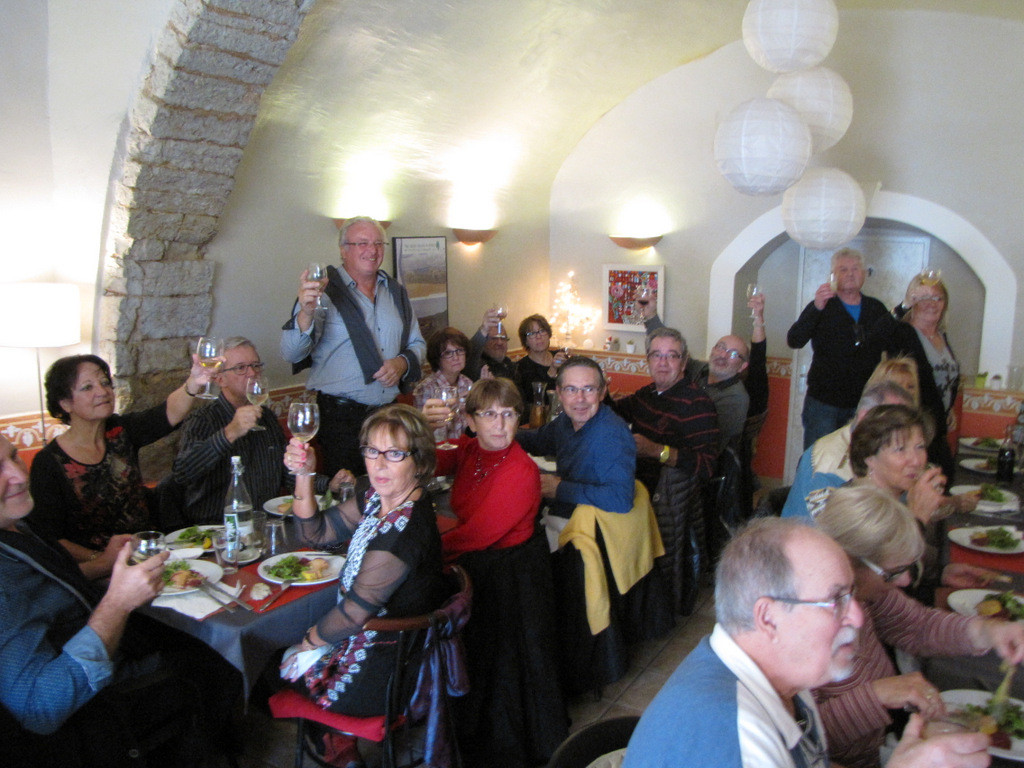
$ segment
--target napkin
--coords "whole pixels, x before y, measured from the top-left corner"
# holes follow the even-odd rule
[[[201,590],[173,595],[158,595],[151,604],[156,607],[168,608],[200,621],[222,608],[224,604],[218,600],[211,597]],[[233,586],[223,583],[217,585],[237,598],[244,586]],[[223,602],[227,602],[226,595]]]

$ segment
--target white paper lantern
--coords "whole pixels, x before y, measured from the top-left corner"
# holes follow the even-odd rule
[[[836,38],[838,26],[838,13],[833,0],[751,0],[745,12],[742,23],[743,40],[749,54],[761,67],[776,72],[788,72],[815,66],[821,63],[831,50]]]
[[[771,195],[781,192],[794,183],[803,173],[810,158],[812,143],[810,132],[794,108],[778,100],[765,98],[756,98],[740,104],[723,121],[716,132],[714,154],[720,173],[740,192],[751,195]]]
[[[781,211],[786,231],[792,239],[808,248],[817,249],[836,249],[848,242],[862,229],[865,219],[866,205],[865,196],[859,184],[845,172],[834,168],[809,168],[799,182],[790,187],[783,196]]]
[[[830,68],[820,66],[809,69],[779,75],[767,92],[768,97],[783,101],[796,109],[811,131],[814,152],[818,153],[831,147],[838,142],[846,132],[852,120],[853,104],[852,94],[844,79]]]

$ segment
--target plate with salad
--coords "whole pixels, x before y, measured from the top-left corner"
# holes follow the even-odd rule
[[[990,483],[983,483],[979,485],[958,485],[949,489],[951,495],[958,495],[970,493],[980,493],[979,501],[975,511],[989,514],[1015,512],[1020,511],[1020,499],[1018,495],[1006,489]]]
[[[214,533],[223,530],[223,526],[213,525],[196,525],[173,532],[164,537],[169,548],[174,549],[185,547],[201,547],[205,550],[212,550],[212,541]]]
[[[958,444],[963,447],[974,451],[995,453],[999,450],[1001,443],[999,439],[991,437],[961,437]]]
[[[1010,591],[1000,592],[990,589],[964,589],[955,591],[949,594],[947,601],[950,609],[962,615],[971,617],[976,616],[999,618],[1011,621],[1024,620],[1024,596]]]
[[[287,496],[281,496],[270,499],[264,502],[263,508],[269,514],[277,516],[286,517],[291,515],[294,501],[294,496],[289,495]],[[324,509],[331,504],[329,500],[326,505],[324,500],[330,498],[330,493],[316,496],[319,509]]]
[[[212,583],[219,582],[223,575],[223,571],[217,564],[201,560],[175,560],[166,562],[162,576],[164,585],[160,594],[167,595],[175,595],[193,592],[197,590],[204,579]]]
[[[267,559],[258,566],[258,573],[264,580],[279,584],[285,581],[292,581],[294,585],[315,585],[328,583],[337,580],[345,561],[346,557],[323,552],[298,551],[279,555]]]
[[[963,468],[977,473],[994,475],[996,471],[996,458],[991,457],[987,458],[977,458],[963,459],[959,461],[959,466]]]
[[[989,704],[993,694],[989,692],[976,690],[949,690],[940,693],[947,710],[947,718],[960,724],[969,730],[979,731],[988,734],[992,743],[988,750],[992,756],[1018,761],[1024,761],[1024,701],[1010,697],[999,720],[992,716]]]
[[[947,535],[951,541],[961,546],[978,551],[996,554],[1018,554],[1024,552],[1024,543],[1021,531],[1012,526],[967,526],[950,530]]]

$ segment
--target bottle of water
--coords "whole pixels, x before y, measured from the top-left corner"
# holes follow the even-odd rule
[[[241,552],[253,538],[253,504],[242,478],[244,471],[240,456],[233,456],[231,460],[232,466],[232,477],[225,502],[224,513],[225,534],[227,542],[226,560],[239,560]]]

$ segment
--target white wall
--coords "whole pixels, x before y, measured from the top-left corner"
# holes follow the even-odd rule
[[[114,148],[118,133],[149,60],[149,54],[175,0],[49,0],[6,0],[0,6],[0,169],[0,228],[5,238],[0,264],[4,281],[52,281],[76,283],[81,288],[83,344],[78,347],[43,351],[43,367],[61,355],[89,349],[101,240],[101,230]],[[38,410],[34,351],[0,348],[0,385],[4,414]]]
[[[950,209],[981,231],[1008,263],[1019,283],[1024,263],[1019,227],[1019,191],[1024,183],[1024,110],[1015,91],[1024,78],[1024,24],[938,12],[841,12],[837,45],[825,63],[846,78],[854,95],[854,119],[849,132],[823,160],[849,171],[868,191],[880,180],[886,190],[919,197]],[[600,120],[565,162],[552,190],[551,225],[552,277],[575,267],[583,289],[596,304],[600,295],[599,274],[601,262],[633,260],[667,263],[667,322],[683,329],[696,353],[707,349],[708,306],[732,318],[732,297],[709,297],[709,272],[714,259],[751,222],[780,204],[781,196],[754,198],[735,193],[716,171],[712,155],[714,133],[720,118],[741,101],[762,95],[773,78],[751,61],[738,42],[650,82]],[[625,196],[642,189],[668,208],[674,224],[653,254],[636,257],[607,240],[611,218]],[[1017,333],[1012,344],[1016,359],[1021,359],[1024,342]],[[773,344],[772,355],[785,352]]]

